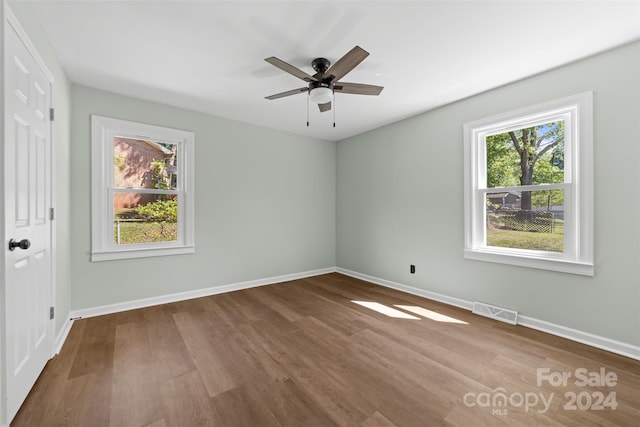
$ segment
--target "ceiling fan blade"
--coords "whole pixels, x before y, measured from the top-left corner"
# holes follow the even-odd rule
[[[331,102],[327,102],[329,103],[322,104],[318,104],[320,112],[323,112],[331,110]]]
[[[265,97],[267,99],[272,100],[301,93],[309,91],[307,87],[303,87],[303,88],[296,89],[280,93]]]
[[[294,66],[291,65],[275,57],[270,57],[265,59],[265,61],[290,74],[303,80],[308,82],[317,81],[317,79]]]
[[[352,94],[367,95],[379,95],[384,87],[366,84],[339,82],[334,85],[334,91],[342,93]]]
[[[332,81],[337,81],[339,80],[354,68],[370,54],[359,46],[356,46],[341,58],[328,69],[325,74],[333,76]]]

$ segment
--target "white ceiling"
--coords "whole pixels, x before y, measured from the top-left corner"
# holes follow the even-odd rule
[[[544,71],[640,38],[640,1],[337,1],[112,1],[88,0],[80,1],[37,0],[31,2],[70,79],[75,83],[327,140],[339,140]],[[273,55],[313,75],[310,60],[321,55],[334,62],[357,44],[371,55],[341,80],[385,86],[379,97],[336,94],[336,128],[332,128],[333,112],[320,113],[314,104],[310,110],[310,127],[306,127],[307,97],[303,94],[270,101],[265,96],[305,86],[304,82],[263,61]]]

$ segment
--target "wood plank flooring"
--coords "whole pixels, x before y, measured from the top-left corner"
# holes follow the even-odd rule
[[[226,427],[345,426],[379,427],[424,426],[563,426],[636,426],[640,417],[640,362],[540,332],[479,317],[462,310],[334,273],[290,282],[75,321],[61,353],[48,363],[11,426],[222,426]],[[617,375],[616,385],[580,385],[580,369],[592,376],[604,369]],[[552,379],[564,371],[571,374],[565,386],[545,380],[538,384],[538,368],[548,368]],[[375,302],[415,318],[392,317],[352,301]]]

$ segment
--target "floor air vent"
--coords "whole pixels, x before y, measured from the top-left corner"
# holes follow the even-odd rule
[[[499,307],[476,301],[473,304],[473,308],[472,312],[476,314],[515,325],[517,324],[517,312],[515,311]]]

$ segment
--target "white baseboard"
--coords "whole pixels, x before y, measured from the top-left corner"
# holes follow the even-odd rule
[[[640,360],[640,347],[589,333],[551,323],[527,316],[518,315],[518,325],[524,326],[568,339],[601,349],[625,356],[633,359]]]
[[[71,311],[70,315],[70,319],[85,318],[114,313],[168,303],[213,295],[240,290],[272,284],[295,280],[335,272],[335,267],[290,274],[248,281],[225,285],[159,296],[94,307]]]
[[[54,354],[55,355],[59,354],[61,350],[63,345],[66,340],[71,328],[73,321],[68,317],[72,316],[67,316],[65,323],[62,328],[59,332],[56,337],[55,343]]]
[[[592,334],[519,314],[517,324],[522,326],[527,327],[582,343],[590,346],[628,357],[633,359],[640,360],[640,346],[637,346],[603,337]],[[472,302],[432,292],[364,274],[338,267],[336,269],[336,272],[376,284],[448,304],[471,311],[473,306]]]

